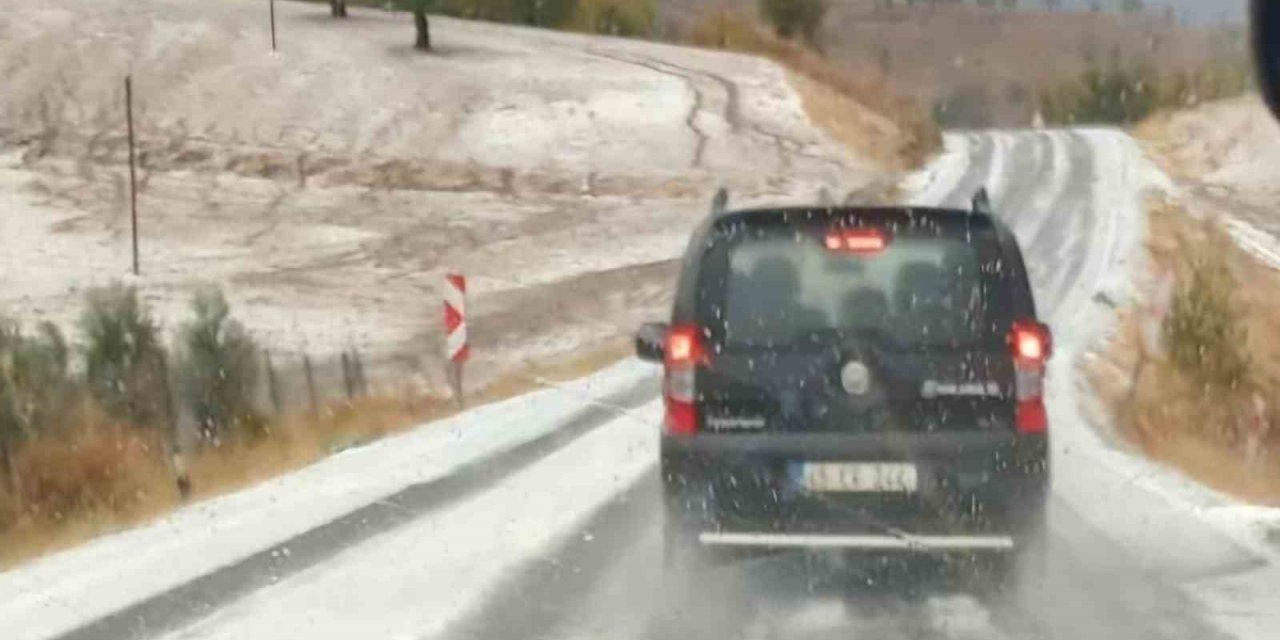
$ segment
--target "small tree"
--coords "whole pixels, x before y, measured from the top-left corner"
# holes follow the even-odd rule
[[[165,400],[162,393],[163,348],[159,340],[159,329],[134,289],[117,283],[108,287],[93,289],[86,293],[87,306],[81,317],[80,327],[86,341],[85,354],[85,377],[90,390],[104,410],[112,416],[140,425],[157,425],[162,414]]]
[[[811,44],[816,44],[819,31],[828,9],[827,0],[760,0],[761,12],[773,27],[778,36],[786,38],[802,37]]]
[[[347,0],[329,0],[331,11],[331,16],[337,18],[344,18],[348,17],[347,8]]]
[[[181,327],[179,337],[180,368],[185,398],[192,410],[201,433],[207,439],[217,439],[234,428],[255,428],[259,423],[253,400],[257,379],[257,347],[242,325],[231,318],[230,307],[220,292],[214,288],[197,293],[192,302],[193,319]]]
[[[73,388],[68,375],[68,349],[60,331],[50,323],[42,323],[36,337],[25,337],[16,323],[0,318],[0,473],[0,477],[11,490],[17,488],[17,471],[13,464],[12,453],[21,441],[55,425],[70,403]]]
[[[427,13],[432,0],[413,0],[413,15],[416,35],[415,48],[421,51],[431,51],[432,47],[429,21]]]

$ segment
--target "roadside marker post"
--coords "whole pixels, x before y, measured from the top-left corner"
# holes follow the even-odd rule
[[[464,276],[459,274],[446,274],[443,293],[444,303],[445,351],[447,372],[456,402],[461,406],[466,405],[463,389],[463,375],[465,362],[469,359],[470,352],[467,334],[466,315],[466,281]]]

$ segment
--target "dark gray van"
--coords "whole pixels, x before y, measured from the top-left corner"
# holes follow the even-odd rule
[[[663,363],[665,414],[661,439],[661,472],[666,490],[668,556],[720,548],[759,549],[823,548],[882,553],[988,553],[1014,559],[1042,537],[1049,476],[1047,419],[1042,385],[1052,346],[1049,328],[1039,321],[1020,249],[1008,228],[983,212],[919,208],[793,208],[727,212],[712,216],[695,233],[683,261],[670,324],[647,324],[636,337],[639,356]]]

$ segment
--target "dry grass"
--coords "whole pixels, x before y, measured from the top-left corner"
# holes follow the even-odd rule
[[[0,568],[90,536],[99,531],[110,530],[172,508],[179,499],[165,458],[163,441],[158,433],[111,422],[90,406],[78,407],[68,424],[59,427],[59,436],[33,440],[17,452],[13,460],[20,483],[16,492],[0,487]]]
[[[0,569],[111,532],[147,521],[182,505],[160,433],[108,422],[87,406],[74,424],[63,429],[60,436],[38,439],[20,449],[14,457],[22,485],[18,495],[0,488]],[[450,398],[374,395],[324,408],[317,417],[306,414],[288,416],[269,425],[265,436],[228,441],[218,448],[201,451],[188,465],[195,501],[221,495],[306,466],[342,449],[369,442],[392,433],[457,413],[459,409]],[[579,378],[625,357],[630,351],[629,342],[618,339],[571,357],[527,363],[521,369],[502,375],[468,396],[472,406],[506,399],[553,383]]]
[[[1199,105],[1192,109],[1162,112],[1137,126],[1133,132],[1148,151],[1148,156],[1166,173],[1180,182],[1200,183],[1209,175],[1229,165],[1242,163],[1247,154],[1259,156],[1275,145],[1267,143],[1280,138],[1280,128],[1257,94]]]
[[[1251,462],[1246,454],[1246,429],[1253,414],[1252,399],[1255,391],[1267,401],[1266,422],[1275,425],[1280,412],[1280,276],[1255,261],[1233,243],[1216,221],[1200,221],[1165,201],[1149,203],[1150,230],[1148,248],[1154,267],[1173,274],[1180,285],[1189,279],[1196,259],[1220,260],[1236,283],[1234,300],[1238,316],[1246,331],[1245,350],[1250,356],[1247,379],[1236,387],[1210,387],[1157,354],[1147,354],[1140,332],[1149,317],[1145,303],[1123,311],[1117,333],[1087,372],[1094,389],[1112,414],[1121,434],[1151,457],[1171,465],[1214,488],[1259,503],[1280,505],[1280,430],[1273,429],[1263,441],[1264,455]]]
[[[895,95],[884,75],[870,71],[856,72],[838,67],[819,54],[796,43],[779,38],[746,13],[720,9],[708,13],[688,31],[685,40],[694,45],[745,52],[766,57],[780,64],[792,73],[806,110],[814,122],[827,129],[835,138],[866,156],[877,160],[894,170],[916,167],[941,146],[941,132],[927,112],[916,103]]]

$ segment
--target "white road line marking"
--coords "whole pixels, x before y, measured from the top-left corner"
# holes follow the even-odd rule
[[[1015,139],[1014,135],[1002,132],[995,132],[988,135],[992,142],[992,152],[987,175],[981,185],[986,187],[993,201],[998,202],[1006,195],[1010,185],[1010,177],[1006,169],[1007,158],[1011,153]]]
[[[1053,157],[1052,172],[1042,182],[1042,186],[1031,199],[1026,211],[1020,214],[1015,229],[1021,242],[1028,245],[1037,237],[1050,217],[1055,214],[1054,206],[1063,198],[1070,172],[1070,157],[1068,152],[1067,133],[1060,131],[1047,131],[1042,134],[1049,141],[1045,153]]]

